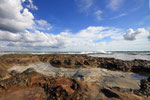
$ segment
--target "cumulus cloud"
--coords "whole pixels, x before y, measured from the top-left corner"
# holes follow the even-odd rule
[[[34,17],[32,13],[26,8],[23,8],[21,0],[1,0],[0,3],[0,29],[3,30],[13,32],[20,32],[25,30],[26,29],[32,29],[33,27],[34,21]]]
[[[45,50],[65,50],[76,51],[83,50],[88,51],[104,49],[105,50],[121,50],[121,48],[125,48],[129,46],[132,47],[138,48],[137,45],[141,45],[141,44],[146,47],[145,45],[148,44],[148,39],[145,38],[147,38],[149,34],[145,33],[148,35],[142,35],[145,30],[146,29],[137,29],[135,32],[133,29],[129,29],[126,34],[129,34],[125,36],[122,36],[123,30],[116,28],[111,27],[95,26],[90,26],[84,29],[83,29],[76,33],[72,33],[71,31],[67,30],[63,32],[60,32],[60,34],[54,34],[44,33],[39,31],[31,32],[26,30],[25,32],[13,33],[12,32],[0,31],[0,43],[1,41],[0,47],[4,49],[5,47],[8,51],[8,48],[13,50],[13,49],[17,48],[19,51],[19,48],[21,48],[20,50],[40,50],[38,49]],[[129,41],[126,41],[122,38],[125,37],[131,40],[136,39],[137,35],[136,37],[137,33],[139,37],[140,36],[135,42],[134,40],[131,44]],[[107,43],[108,42],[100,41],[108,37],[112,39],[112,41]],[[124,44],[123,46],[121,45]]]
[[[56,48],[60,48],[64,46],[66,43],[65,44],[65,39],[60,35],[56,35],[44,33],[39,31],[34,32],[34,33],[27,31],[26,31],[22,33],[18,33],[16,34],[9,32],[6,33],[5,31],[0,31],[0,40],[1,42],[5,42],[6,43],[5,46],[7,46],[12,47],[10,46],[17,47],[28,47],[26,48],[30,47],[34,48],[35,46],[36,48],[39,47]]]
[[[136,38],[138,35],[147,33],[147,32],[144,28],[140,28],[135,31],[132,29],[127,30],[126,34],[123,35],[124,39],[127,40],[131,41],[136,40]]]
[[[0,40],[3,41],[15,41],[13,42],[20,40],[21,38],[20,34],[16,34],[6,31],[0,31]]]
[[[101,16],[103,12],[100,10],[98,10],[94,13],[97,19],[98,20],[102,20],[102,17]]]
[[[122,4],[123,4],[124,0],[109,0],[109,2],[107,6],[109,8],[114,11],[118,10]]]
[[[41,30],[45,29],[49,30],[53,27],[47,21],[40,19],[42,20],[36,20],[35,22],[33,14],[26,8],[24,8],[23,3],[27,1],[30,3],[31,8],[35,7],[32,0],[1,0],[0,3],[0,43],[1,41],[0,47],[3,47],[0,49],[9,48],[28,48],[32,49],[36,48],[36,49],[41,47],[42,48],[46,47],[49,48],[60,48],[64,46],[65,46],[67,40],[66,40],[60,35],[56,35],[45,33],[39,31],[37,30]],[[30,29],[30,31],[26,31],[29,29]]]
[[[107,27],[97,26],[99,27],[91,26],[87,28],[79,31],[80,32],[74,33],[72,33],[69,31],[68,30],[60,33],[60,34],[57,35],[40,32],[41,31],[30,32],[26,30],[25,32],[13,33],[12,32],[0,31],[0,41],[4,44],[0,44],[0,46],[6,47],[10,47],[10,48],[14,47],[19,48],[17,47],[24,48],[36,49],[39,48],[69,48],[70,50],[74,48],[75,49],[87,48],[94,47],[100,47],[101,45],[105,45],[105,42],[96,42],[96,43],[93,41],[98,40],[103,39],[103,38],[111,36],[115,36],[115,34],[119,34],[120,32],[120,30],[116,28]],[[4,41],[5,43],[5,44],[3,43]]]
[[[96,50],[108,47],[112,48],[113,46],[117,47],[121,47],[120,45],[127,43],[126,44],[128,47],[128,41],[125,41],[126,40],[133,40],[137,39],[137,37],[145,33],[147,34],[146,30],[142,28],[135,31],[133,29],[129,29],[124,36],[123,35],[124,39],[123,41],[122,36],[123,30],[116,28],[111,27],[95,26],[90,26],[85,29],[83,29],[76,33],[73,33],[68,30],[64,31],[65,32],[60,32],[60,34],[54,34],[39,32],[42,30],[50,30],[52,27],[51,23],[50,25],[46,20],[34,20],[34,18],[33,14],[29,11],[29,8],[35,9],[33,4],[33,0],[0,0],[0,50],[36,50],[40,49],[49,50],[55,49],[68,50],[76,50],[74,51],[83,50]],[[93,1],[91,0],[77,0],[78,3],[79,1],[79,7],[81,7],[82,11],[86,11],[88,9],[93,5]],[[121,41],[119,42],[111,42],[109,46],[108,43],[101,41],[103,39],[108,37],[116,41],[117,40]],[[101,17],[102,11],[98,10],[95,13],[95,14],[98,20],[101,20]],[[24,8],[21,4],[27,1],[30,3],[30,7],[28,8]],[[144,43],[148,44],[148,39],[150,40],[150,36],[146,36],[146,38],[148,37],[147,41],[145,42],[146,41],[143,42],[143,36],[138,44],[142,43],[142,46]],[[136,43],[131,46],[136,45],[137,45]],[[28,29],[32,29],[33,30],[28,30]]]

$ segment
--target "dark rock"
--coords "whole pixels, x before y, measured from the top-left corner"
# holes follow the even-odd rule
[[[105,96],[109,98],[114,98],[112,97],[116,98],[120,98],[118,97],[120,96],[115,93],[107,89],[104,88],[100,90],[104,93]]]
[[[60,60],[52,60],[51,59],[50,64],[55,65],[61,65],[61,64]]]
[[[147,80],[150,82],[150,76]]]
[[[14,76],[20,73],[15,70],[14,70],[9,73],[11,76]]]
[[[141,80],[140,84],[140,88],[137,92],[136,90],[136,94],[141,95],[150,96],[150,80],[149,82],[150,77],[147,79],[145,79]]]
[[[64,62],[65,64],[70,65],[71,65],[71,59],[65,59]]]
[[[85,66],[86,65],[90,65],[88,61],[84,61]]]
[[[83,64],[81,62],[77,61],[76,60],[75,65],[81,66]]]

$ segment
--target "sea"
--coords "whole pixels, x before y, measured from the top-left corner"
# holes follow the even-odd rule
[[[0,56],[8,54],[85,54],[89,56],[96,57],[101,57],[112,58],[124,60],[132,60],[139,59],[146,60],[150,61],[150,51],[106,51],[100,50],[100,51],[84,52],[76,52],[72,51],[62,52],[46,51],[0,51]]]

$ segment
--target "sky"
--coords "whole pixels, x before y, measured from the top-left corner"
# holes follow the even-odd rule
[[[150,15],[149,0],[0,0],[0,51],[97,51],[101,50],[108,51],[150,51]]]

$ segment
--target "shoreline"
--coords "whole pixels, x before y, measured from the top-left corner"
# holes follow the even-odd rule
[[[129,60],[127,61],[113,58],[99,57],[95,57],[89,56],[85,54],[9,54],[1,56],[0,55],[0,60],[1,66],[0,64],[0,69],[4,69],[4,70],[12,67],[15,65],[27,65],[32,64],[38,62],[49,63],[53,66],[59,68],[59,67],[66,68],[103,68],[114,71],[132,72],[138,74],[149,76],[150,74],[150,61],[137,59],[133,60]]]
[[[15,95],[19,95],[27,97],[27,98],[31,96],[33,100],[37,95],[42,94],[36,98],[54,98],[51,100],[60,100],[69,99],[73,98],[74,99],[78,98],[83,99],[88,99],[95,100],[93,99],[102,100],[110,99],[133,100],[142,100],[140,99],[148,100],[150,99],[149,91],[150,78],[142,80],[140,79],[136,81],[136,75],[133,77],[128,74],[132,72],[139,74],[139,71],[145,71],[143,75],[144,75],[150,72],[150,61],[143,60],[139,60],[125,61],[117,59],[111,58],[107,58],[91,57],[84,54],[43,54],[45,55],[37,54],[39,55],[33,54],[10,54],[6,55],[0,56],[0,94],[0,98],[5,99],[13,97]],[[46,73],[49,74],[56,76],[54,77],[45,75]],[[30,94],[25,95],[26,91]],[[147,87],[143,89],[143,85]],[[45,64],[49,64],[46,67]],[[21,69],[23,71],[18,71]],[[147,94],[149,97],[146,97]]]

